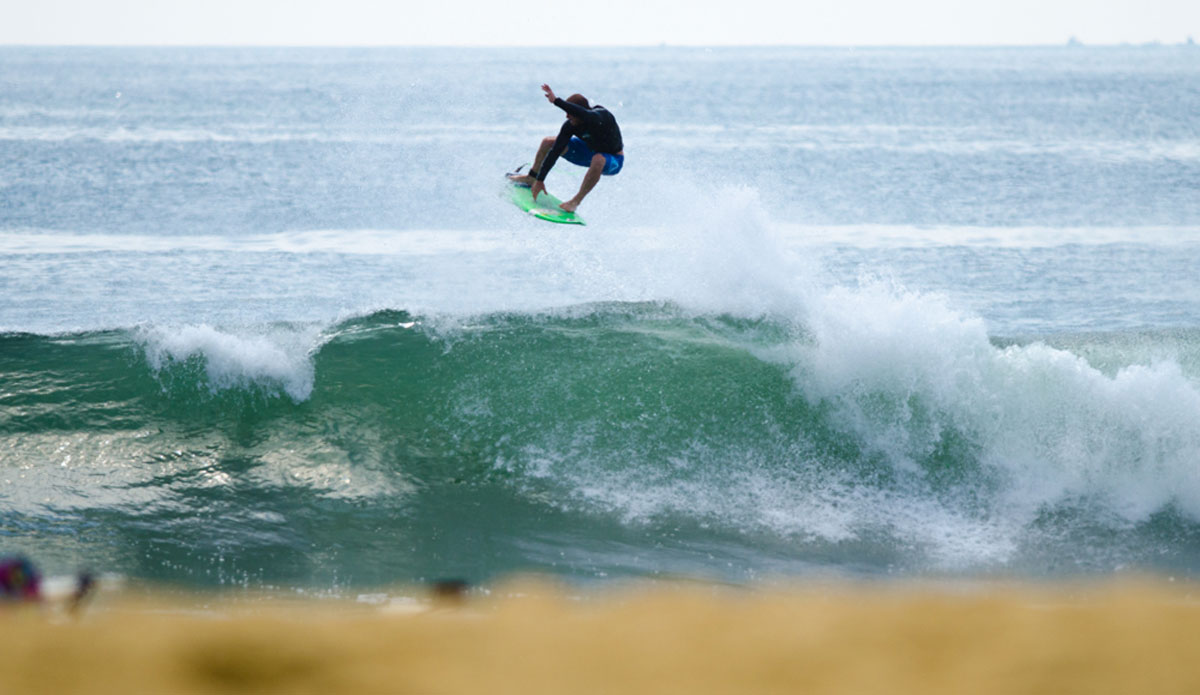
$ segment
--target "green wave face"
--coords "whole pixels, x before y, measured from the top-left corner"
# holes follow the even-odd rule
[[[1176,472],[1196,446],[1196,435],[1167,421],[1145,427],[1137,383],[1174,379],[1181,394],[1194,394],[1189,377],[1168,371],[1101,373],[1064,350],[966,340],[938,359],[902,353],[910,347],[839,345],[827,329],[779,319],[691,315],[671,305],[617,303],[541,314],[492,315],[454,321],[385,311],[325,329],[282,325],[239,336],[203,326],[59,336],[0,336],[1,535],[13,546],[64,570],[83,564],[137,576],[206,584],[364,585],[455,575],[478,580],[525,569],[582,577],[671,573],[714,575],[741,580],[775,572],[850,572],[1109,571],[1113,562],[1140,562],[1154,553],[1184,558],[1199,536],[1185,472],[1180,479],[1120,487],[1147,467]],[[1047,415],[1093,391],[1105,400],[1059,422]]]

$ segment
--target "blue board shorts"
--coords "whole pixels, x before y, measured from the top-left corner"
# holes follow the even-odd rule
[[[571,163],[588,168],[595,153],[586,143],[576,136],[572,136],[564,152],[561,156]],[[620,172],[623,166],[624,155],[601,153],[606,162],[601,175],[614,175]]]

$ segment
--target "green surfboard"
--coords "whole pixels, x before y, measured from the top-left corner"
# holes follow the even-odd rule
[[[537,218],[557,223],[585,225],[585,222],[577,214],[563,210],[559,207],[561,201],[545,192],[539,194],[537,201],[533,200],[531,189],[527,186],[506,182],[510,199],[516,206]]]

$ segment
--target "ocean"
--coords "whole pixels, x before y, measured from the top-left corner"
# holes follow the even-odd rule
[[[1038,48],[680,48],[534,49],[0,48],[0,553],[26,553],[49,575],[85,569],[175,585],[334,592],[451,577],[481,584],[528,572],[584,584],[679,576],[742,584],[774,580],[1009,577],[1033,579],[1149,573],[1200,579],[1200,49],[1190,45]],[[579,91],[615,113],[625,138],[625,171],[602,181],[579,209],[587,227],[556,226],[527,217],[504,200],[503,172],[530,161],[540,138],[556,133],[563,116],[540,96],[543,81],[563,95]],[[564,200],[578,187],[582,170],[560,161],[547,186]]]

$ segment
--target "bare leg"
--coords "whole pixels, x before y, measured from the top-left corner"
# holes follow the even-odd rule
[[[586,196],[595,186],[598,182],[601,176],[606,163],[606,158],[601,154],[595,154],[592,158],[590,165],[585,175],[578,193],[570,200],[564,202],[560,205],[561,209],[570,212],[574,212]]]
[[[539,172],[541,165],[554,143],[556,139],[555,137],[546,137],[541,142],[538,148],[533,165],[529,172]],[[514,183],[526,185],[531,185],[535,181],[535,177],[529,174],[508,177]]]

